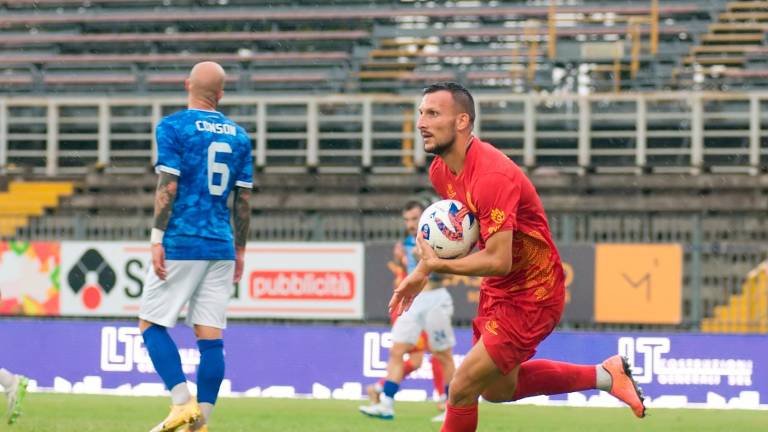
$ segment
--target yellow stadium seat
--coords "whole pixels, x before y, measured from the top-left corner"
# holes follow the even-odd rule
[[[71,195],[74,191],[74,184],[70,182],[22,182],[12,181],[9,185],[7,192],[0,192],[0,236],[9,237],[14,235],[17,229],[26,225],[30,217],[39,216],[43,214],[46,208],[55,207],[58,203],[61,197]]]
[[[700,326],[701,331],[709,333],[729,332],[750,333],[768,333],[768,261],[762,263],[748,273],[742,286],[741,292],[730,297],[727,304],[716,306],[713,311],[713,317],[703,319]]]

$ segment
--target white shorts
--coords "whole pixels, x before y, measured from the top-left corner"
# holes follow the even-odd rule
[[[232,290],[235,262],[231,260],[206,261],[202,260],[166,260],[165,264],[167,272],[166,280],[162,280],[157,277],[151,264],[145,282],[138,318],[166,327],[174,327],[184,306],[188,303],[185,323],[190,326],[200,325],[222,329],[226,328],[226,309]]]
[[[456,343],[451,321],[454,309],[452,299],[446,288],[439,288],[424,292],[418,295],[409,309],[397,319],[392,329],[393,342],[405,343],[413,345],[417,343],[422,331],[427,333],[430,350],[435,353],[454,347]]]

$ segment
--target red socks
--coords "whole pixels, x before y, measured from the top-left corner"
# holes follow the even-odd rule
[[[512,400],[517,400],[531,396],[544,395],[552,395],[594,389],[596,385],[596,370],[594,365],[578,365],[548,360],[532,360],[523,363],[520,368],[516,391]],[[478,408],[476,404],[469,407],[455,407],[448,403],[446,413],[446,419],[440,432],[476,432],[478,420]]]
[[[476,432],[478,421],[478,408],[477,404],[467,407],[455,407],[449,404],[448,403],[446,410],[446,417],[441,432]]]
[[[433,373],[433,382],[435,390],[441,395],[445,395],[445,387],[443,371],[442,365],[436,357],[432,356],[431,359],[431,365]]]
[[[521,364],[518,376],[517,385],[513,400],[517,400],[531,396],[544,395],[552,395],[594,389],[596,385],[596,371],[594,365],[578,365],[548,360],[531,360]]]

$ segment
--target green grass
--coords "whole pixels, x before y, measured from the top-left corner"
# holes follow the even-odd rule
[[[768,411],[683,410],[661,409],[651,410],[647,419],[636,420],[628,409],[547,407],[481,404],[479,431],[550,431],[605,432],[648,431],[659,432],[688,431],[702,432],[711,431],[768,431]],[[211,431],[310,432],[439,431],[440,425],[428,421],[437,412],[433,403],[397,403],[396,420],[388,421],[366,418],[357,412],[358,401],[276,399],[254,398],[227,399],[219,401],[210,426]],[[166,416],[169,402],[169,398],[128,397],[46,394],[28,394],[23,407],[23,414],[16,426],[9,427],[2,423],[0,429],[4,431],[77,432],[100,431],[123,432],[147,431]]]

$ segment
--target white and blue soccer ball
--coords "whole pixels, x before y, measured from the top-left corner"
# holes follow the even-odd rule
[[[472,250],[479,237],[479,224],[475,216],[461,202],[454,200],[441,200],[432,204],[424,210],[419,221],[419,233],[435,251],[438,257],[448,259],[457,258],[465,256]]]

